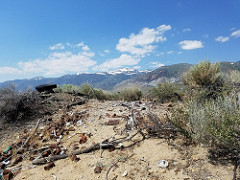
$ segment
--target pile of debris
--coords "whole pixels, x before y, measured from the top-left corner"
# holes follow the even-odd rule
[[[55,115],[46,115],[43,119],[39,119],[33,130],[29,130],[25,129],[18,137],[18,140],[12,144],[4,151],[0,153],[0,163],[1,175],[5,179],[10,179],[18,174],[22,170],[36,167],[38,165],[44,165],[44,170],[48,171],[55,166],[55,161],[61,159],[69,158],[73,161],[76,162],[80,160],[78,155],[91,152],[98,150],[102,151],[106,149],[111,152],[117,149],[121,150],[133,146],[156,133],[160,133],[163,131],[161,130],[168,131],[170,135],[177,131],[171,126],[169,122],[161,122],[159,118],[150,113],[152,105],[152,103],[148,103],[139,102],[113,102],[112,108],[121,107],[117,112],[110,110],[108,113],[102,114],[101,110],[93,112],[89,111],[87,106],[81,111],[76,108],[76,104],[72,105],[70,109],[67,105],[65,109]],[[96,118],[99,121],[107,117],[107,121],[98,125],[101,126],[112,126],[114,131],[119,136],[112,136],[97,143],[93,142],[87,147],[79,147],[79,145],[84,144],[94,135],[90,130],[76,132],[79,127],[86,127],[87,122],[96,123]],[[78,139],[78,144],[73,140],[68,147],[64,146],[64,142],[70,140],[77,135]],[[94,170],[95,173],[99,173],[103,170],[101,164],[97,164]],[[128,113],[123,114],[123,109],[127,110]],[[95,117],[95,120],[89,117],[90,115]],[[112,167],[111,165],[108,171],[107,176]],[[116,128],[121,126],[121,130]],[[94,131],[98,131],[96,127]],[[23,161],[26,163],[21,163]]]

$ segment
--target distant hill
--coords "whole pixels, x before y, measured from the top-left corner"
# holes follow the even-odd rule
[[[152,71],[148,70],[144,71],[138,71],[134,69],[128,68],[119,69],[115,71],[90,74],[82,73],[78,73],[74,75],[67,75],[57,78],[50,78],[38,77],[30,79],[14,80],[0,83],[0,88],[5,87],[10,85],[14,85],[19,90],[34,89],[36,85],[47,84],[56,84],[60,85],[67,84],[80,85],[83,83],[90,83],[93,87],[98,88],[105,90],[111,90],[115,89],[116,90],[121,89],[125,87],[131,86],[135,86],[143,88],[151,87],[155,86],[159,83],[164,81],[173,82],[178,82],[182,74],[188,70],[193,65],[186,63],[181,63],[167,66],[163,66],[159,68]],[[220,62],[221,71],[228,72],[232,70],[236,70],[240,71],[240,61],[236,62]]]
[[[155,86],[159,83],[165,81],[172,82],[176,82],[180,80],[181,75],[189,69],[192,65],[187,63],[179,63],[181,64],[176,64],[167,66],[163,66],[155,70],[145,74],[142,74],[138,76],[132,78],[119,83],[115,87],[114,85],[114,89],[122,89],[123,87],[130,86],[135,86],[145,88],[143,87],[148,87]]]
[[[0,83],[0,88],[2,87],[6,87],[12,85],[13,85],[19,90],[23,90],[30,89],[34,90],[35,86],[43,84],[56,84],[60,85],[67,84],[80,85],[83,83],[90,83],[93,87],[98,88],[100,88],[106,90],[112,90],[113,87],[117,84],[123,81],[141,74],[148,72],[149,71],[140,72],[136,70],[128,68],[122,68],[124,69],[119,69],[115,71],[112,71],[108,73],[95,73],[93,74],[79,73],[75,75],[65,75],[61,77],[57,78],[50,78],[38,77],[30,79],[14,80],[10,81],[6,81],[2,83]]]
[[[181,75],[185,72],[189,70],[191,66],[194,66],[192,64],[184,63],[178,63],[180,64],[176,64],[167,66],[163,66],[155,70],[148,73],[142,74],[132,78],[125,80],[114,86],[114,89],[118,90],[128,86],[136,86],[144,89],[145,88],[156,86],[158,83],[166,81],[169,82],[176,82],[180,81]],[[220,62],[220,65],[221,71],[226,72],[233,71],[231,70],[236,70],[240,71],[240,61],[234,63],[232,62]]]

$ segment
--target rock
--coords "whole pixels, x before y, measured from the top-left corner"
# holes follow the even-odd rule
[[[105,124],[108,125],[118,125],[119,124],[119,120],[110,120]]]
[[[87,140],[87,138],[84,134],[80,139],[79,143],[82,144],[86,142]]]
[[[101,173],[102,169],[102,167],[100,166],[96,166],[94,170],[94,173]]]

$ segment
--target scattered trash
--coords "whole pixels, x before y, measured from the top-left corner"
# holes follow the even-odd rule
[[[87,140],[87,138],[84,134],[80,139],[79,143],[82,144],[86,142]]]
[[[110,120],[105,124],[108,125],[118,125],[119,124],[119,120]]]
[[[102,166],[96,166],[94,170],[94,173],[101,173],[102,169]]]
[[[158,167],[163,168],[167,168],[169,164],[168,161],[164,160],[160,160],[157,165]]]
[[[84,123],[80,120],[78,121],[77,122],[77,126],[80,126]]]
[[[12,147],[10,146],[8,146],[5,151],[2,152],[5,154],[7,154],[10,149],[11,151]]]
[[[48,163],[45,167],[44,165],[44,170],[49,170],[55,166],[54,162],[52,162]]]
[[[124,177],[128,175],[128,172],[125,170],[122,175]]]

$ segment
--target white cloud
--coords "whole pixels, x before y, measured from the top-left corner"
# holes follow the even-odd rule
[[[19,62],[18,64],[20,69],[25,73],[42,73],[47,76],[52,75],[60,75],[65,74],[70,72],[74,73],[79,72],[84,72],[88,71],[88,68],[94,66],[97,62],[91,59],[94,55],[94,53],[90,53],[84,52],[76,54],[71,53],[73,52],[55,53],[57,52],[50,54],[47,58],[43,59],[38,59],[30,61],[24,62]]]
[[[156,52],[156,56],[162,56],[166,53],[162,52],[158,52],[157,54]]]
[[[184,32],[188,32],[192,30],[189,28],[185,28],[181,31]]]
[[[22,74],[23,72],[17,68],[10,67],[4,66],[6,67],[0,67],[0,73],[1,75],[12,74]]]
[[[175,51],[168,51],[167,54],[171,54]]]
[[[220,42],[225,42],[229,40],[231,38],[227,37],[219,36],[214,40]]]
[[[82,47],[82,50],[87,51],[89,51],[90,50],[88,46],[86,45]]]
[[[106,50],[108,49],[104,50],[105,53],[110,53],[110,50]]]
[[[166,24],[162,25],[161,24],[158,28],[157,26],[158,31],[161,31],[159,32],[164,33],[166,31],[171,30],[171,26],[169,25],[164,25]]]
[[[93,68],[94,71],[109,71],[109,69],[116,69],[124,66],[137,65],[140,61],[140,59],[132,56],[131,55],[123,54],[118,58],[112,59],[111,59],[104,62],[103,64],[99,65],[98,65],[94,67]]]
[[[83,43],[85,42],[81,42],[75,45],[78,47],[82,47],[82,50],[85,51],[89,51],[91,49],[86,45]]]
[[[182,54],[181,50],[180,52],[179,50],[178,54]]]
[[[234,28],[234,27],[229,30],[232,31],[233,31],[237,29],[238,28]]]
[[[231,36],[232,36],[236,38],[240,37],[240,30],[238,30],[233,32],[232,31]]]
[[[134,66],[133,69],[141,69],[141,66]]]
[[[149,67],[158,68],[163,66],[165,65],[159,62],[155,61],[156,62],[151,62],[151,66]]]
[[[49,46],[49,49],[52,50],[63,50],[65,48],[63,44],[61,43],[59,43],[52,46]]]
[[[133,55],[140,56],[145,56],[145,54],[146,54],[153,51],[154,50],[156,46],[152,45],[153,43],[162,42],[168,40],[163,35],[164,32],[170,30],[172,26],[168,25],[162,25],[156,28],[157,29],[144,28],[138,33],[140,34],[132,34],[128,37],[130,38],[122,38],[120,39],[118,45],[117,43],[116,49],[120,51],[121,52],[127,52]]]
[[[203,48],[204,47],[202,42],[201,41],[193,40],[185,40],[183,41],[182,41],[178,43],[181,47],[182,49],[186,50],[190,50],[199,48]]]
[[[83,47],[84,46],[84,42],[81,42],[76,45],[78,47]]]

